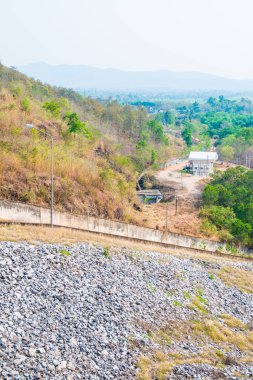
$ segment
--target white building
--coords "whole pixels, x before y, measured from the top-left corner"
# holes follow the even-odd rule
[[[203,176],[207,176],[213,173],[213,170],[214,162],[218,160],[218,154],[215,152],[191,152],[189,156],[189,165],[191,173],[195,175]]]

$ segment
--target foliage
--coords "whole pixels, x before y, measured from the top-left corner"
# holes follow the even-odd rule
[[[187,125],[186,125],[184,129],[183,129],[181,134],[183,139],[188,147],[192,146],[192,130],[189,124]]]
[[[65,256],[70,256],[71,254],[68,250],[64,249],[62,249],[58,252],[61,254]]]
[[[161,142],[165,142],[163,143],[168,144],[168,140],[166,137],[164,133],[163,125],[156,120],[155,119],[147,122],[147,125],[156,141]]]
[[[214,175],[212,181],[204,189],[202,198],[203,206],[201,212],[201,216],[208,220],[212,224],[220,231],[224,230],[229,232],[235,242],[253,247],[253,171],[240,167],[227,169],[225,172],[219,172]]]
[[[152,122],[153,118],[141,104],[136,107],[122,105],[115,101],[98,101],[81,95],[70,89],[53,87],[27,77],[17,71],[0,64],[0,129],[1,133],[0,146],[1,156],[0,171],[1,181],[0,196],[9,200],[29,202],[42,206],[48,206],[50,201],[49,187],[50,159],[50,140],[35,129],[29,131],[24,125],[32,123],[38,128],[51,134],[54,139],[54,161],[55,199],[54,208],[58,210],[135,222],[142,220],[133,205],[138,202],[136,195],[136,179],[140,173],[153,165],[159,165],[169,159],[174,153],[173,148],[169,147],[169,142],[162,123]]]
[[[151,154],[151,164],[154,164],[157,158],[157,154],[155,150],[156,149],[152,149]]]
[[[53,100],[51,101],[46,102],[42,105],[42,109],[43,108],[50,113],[55,117],[57,118],[60,117],[61,113],[61,107],[59,103],[57,101]]]
[[[176,112],[175,124],[180,129],[182,138],[188,147],[195,145],[198,150],[210,149],[212,145],[216,146],[221,160],[243,164],[247,166],[253,166],[253,106],[251,101],[244,98],[234,100],[226,99],[223,95],[218,98],[210,97],[207,101],[202,103],[194,102],[191,104],[184,103],[181,101],[175,110]]]
[[[64,117],[64,118],[67,122],[67,124],[69,127],[68,129],[69,133],[77,134],[81,134],[85,136],[86,138],[90,138],[91,136],[90,132],[87,127],[86,123],[85,123],[81,121],[79,116],[75,113],[68,112]]]
[[[22,99],[20,103],[21,109],[22,111],[27,112],[29,111],[31,107],[30,102],[28,98],[23,98],[25,99]]]

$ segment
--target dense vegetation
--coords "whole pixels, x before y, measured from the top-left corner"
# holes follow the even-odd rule
[[[115,100],[102,103],[80,95],[69,89],[51,87],[29,78],[12,69],[0,65],[0,149],[1,153],[0,174],[1,183],[0,196],[9,199],[44,205],[49,205],[50,143],[45,132],[52,135],[54,139],[55,173],[55,204],[56,208],[78,213],[86,213],[131,221],[136,220],[136,213],[133,206],[137,200],[135,194],[135,182],[138,174],[148,167],[155,167],[168,158],[173,153],[169,146],[169,142],[160,123],[150,118],[145,108],[141,107],[121,106]],[[33,125],[38,129],[28,129],[24,126],[28,123]]]
[[[181,131],[181,135],[186,145],[191,149],[209,149],[213,146],[216,147],[220,157],[223,160],[244,165],[248,167],[253,167],[253,105],[250,100],[243,98],[239,100],[234,100],[226,99],[223,95],[218,98],[210,97],[206,102],[180,103],[167,105],[172,111],[166,111],[158,115],[159,119],[165,124],[169,124],[171,133]],[[174,120],[170,115],[174,113]]]
[[[223,240],[239,243],[253,248],[253,171],[242,167],[228,168],[225,172],[217,172],[213,177],[211,183],[206,186],[203,193],[203,206],[201,214],[205,219],[204,225],[204,229],[210,233],[214,233],[218,231],[219,235]]]

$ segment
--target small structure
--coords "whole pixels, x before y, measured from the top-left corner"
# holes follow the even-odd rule
[[[163,197],[160,191],[156,189],[151,189],[147,190],[141,190],[137,191],[137,194],[141,202],[148,204],[156,203],[160,202],[163,198]]]
[[[191,152],[189,156],[189,168],[191,173],[195,175],[203,176],[207,176],[213,173],[213,170],[214,162],[218,160],[218,154],[215,152]]]

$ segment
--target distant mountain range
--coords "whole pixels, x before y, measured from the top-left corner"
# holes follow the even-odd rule
[[[226,91],[253,92],[253,80],[242,80],[232,79],[196,72],[175,72],[166,70],[135,72],[112,69],[103,69],[82,65],[57,65],[55,66],[44,63],[34,63],[18,67],[19,71],[25,74],[48,84],[70,88],[109,90],[153,90],[176,91],[180,92],[187,91]]]

